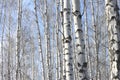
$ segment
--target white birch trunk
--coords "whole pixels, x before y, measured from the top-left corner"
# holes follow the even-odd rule
[[[65,66],[65,74],[66,72],[65,80],[73,80],[73,59],[72,52],[71,48],[72,50],[71,46],[72,48],[71,43],[72,40],[71,35],[71,29],[70,14],[70,0],[64,0],[64,3],[63,7],[64,5],[63,11],[64,9],[63,13],[64,17],[64,24],[63,22],[64,28],[64,52],[65,60],[64,58],[65,64],[64,63]]]
[[[64,1],[62,0],[60,0],[60,11],[61,23],[62,33],[63,31],[62,35],[62,39],[63,43],[62,41],[62,46],[63,50],[62,48],[63,52],[62,57],[60,58],[64,59],[60,62],[62,63],[61,66],[62,66],[61,69],[62,67],[61,72],[62,73],[61,78],[63,80],[65,80],[65,64],[64,66],[65,62],[64,58],[65,60],[64,55],[65,57],[64,52],[64,28],[63,24],[64,20],[63,9],[63,5]]]
[[[106,14],[107,22],[108,32],[109,42],[108,40],[109,44],[109,51],[111,59],[111,80],[120,80],[120,26],[119,13],[119,9],[117,4],[117,0],[105,0],[106,8]]]
[[[74,26],[76,38],[76,45],[77,59],[77,64],[78,72],[79,76],[78,74],[79,79],[77,80],[85,80],[83,79],[87,80],[87,64],[85,60],[85,54],[84,50],[85,48],[83,36],[83,33],[81,21],[80,6],[80,1],[78,0],[72,0],[73,12],[72,10],[73,14],[74,24],[76,26]]]

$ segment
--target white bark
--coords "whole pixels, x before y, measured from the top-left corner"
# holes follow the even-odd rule
[[[120,80],[120,30],[119,15],[119,9],[117,4],[117,0],[105,0],[106,8],[106,12],[107,24],[108,30],[109,44],[109,51],[111,59],[111,80]]]
[[[84,50],[85,48],[84,44],[83,33],[81,21],[80,6],[80,1],[78,0],[72,0],[73,11],[71,12],[73,12],[74,26],[76,38],[76,45],[77,59],[77,63],[78,73],[79,79],[77,80],[81,80],[85,79],[86,80],[87,78],[87,64],[85,60],[85,54]]]
[[[61,59],[61,63],[60,64],[61,65],[61,72],[62,74],[61,74],[61,78],[62,80],[65,80],[65,65],[64,65],[65,64],[65,60],[64,60],[65,58],[64,58],[64,27],[63,27],[63,21],[64,21],[64,18],[63,17],[65,16],[63,15],[63,3],[64,1],[63,0],[60,0],[60,17],[61,17],[61,28],[62,28],[62,31],[63,33],[62,33],[62,47],[63,49],[62,50],[63,53],[62,53],[62,55],[60,59]],[[63,58],[61,59],[61,58]],[[63,60],[62,59],[63,59]]]
[[[65,60],[64,58],[65,64],[64,63],[65,66],[65,74],[66,72],[65,80],[73,80],[73,59],[72,52],[71,48],[72,50],[71,46],[72,48],[71,43],[72,40],[71,35],[71,29],[70,14],[70,0],[64,0],[64,3],[63,7],[64,5],[63,11],[64,9],[63,13],[64,17],[64,24],[63,22],[64,28],[64,52]]]

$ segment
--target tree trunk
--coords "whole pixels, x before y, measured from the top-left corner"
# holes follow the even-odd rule
[[[4,65],[3,62],[3,56],[4,58],[3,54],[4,50],[3,52],[4,48],[3,50],[3,44],[4,32],[4,26],[2,27],[2,31],[1,44],[1,55],[2,59],[1,70],[1,79],[3,80],[4,79],[3,66]]]
[[[106,8],[106,14],[107,22],[108,32],[109,42],[108,40],[109,44],[109,51],[111,59],[111,64],[110,64],[111,66],[111,70],[110,68],[111,72],[111,80],[120,80],[120,26],[119,13],[119,9],[117,4],[117,0],[105,0]]]
[[[22,1],[18,0],[18,21],[17,34],[17,41],[16,45],[17,43],[16,50],[17,48],[16,57],[16,80],[19,80],[20,76],[20,35],[21,21],[21,2]]]
[[[72,50],[71,46],[72,48],[71,43],[72,40],[71,35],[71,29],[70,14],[70,0],[64,0],[64,8],[62,9],[64,9],[63,13],[64,17],[64,24],[63,22],[64,28],[64,50],[65,60],[64,58],[65,64],[64,63],[65,67],[66,79],[64,80],[73,80],[73,59],[72,52],[71,48]]]
[[[59,67],[60,63],[59,59],[60,61],[60,55],[59,57],[60,53],[59,46],[59,36],[58,32],[59,28],[59,17],[60,19],[59,14],[59,0],[56,0],[56,4],[57,8],[56,13],[56,38],[57,50],[56,48],[57,52],[56,51],[57,55],[57,65],[56,63],[57,69],[56,67],[57,71],[56,75],[57,73],[56,77],[57,76],[56,80],[60,80],[60,76],[59,78],[60,74],[60,71],[59,73],[60,69],[60,65]]]
[[[45,0],[45,31],[46,29],[45,33],[46,43],[46,47],[47,61],[47,66],[48,70],[47,71],[48,75],[47,76],[48,80],[52,80],[52,75],[51,71],[52,73],[51,60],[51,56],[50,43],[50,30],[49,26],[48,13],[48,2],[49,1]]]
[[[62,42],[62,45],[61,46],[63,49],[61,49],[62,55],[61,53],[60,64],[61,70],[60,73],[61,71],[60,79],[63,80],[64,80],[65,73],[64,68],[65,70],[64,65],[64,50],[63,52],[64,49],[64,44],[63,40],[64,38],[64,34],[63,21],[63,0],[60,0],[60,12],[61,24],[61,28],[63,33],[62,34],[62,40],[61,38]]]
[[[81,21],[80,6],[80,1],[78,0],[72,0],[73,12],[72,10],[73,14],[74,24],[76,26],[74,26],[76,38],[76,45],[77,59],[77,66],[79,79],[77,80],[81,80],[85,79],[86,80],[87,78],[87,64],[85,60],[85,54],[84,50],[85,48],[83,36],[83,33]]]
[[[11,26],[10,26],[10,15],[9,15],[9,33],[8,33],[8,39],[9,41],[8,41],[9,42],[9,48],[8,48],[8,80],[11,80],[11,77],[10,76],[12,76],[10,75],[10,53],[11,53],[11,44],[10,43],[11,40],[10,40],[10,28]],[[10,13],[9,13],[10,14]]]

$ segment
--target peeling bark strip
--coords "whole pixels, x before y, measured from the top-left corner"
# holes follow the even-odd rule
[[[109,50],[111,58],[111,80],[120,80],[120,43],[119,45],[120,39],[120,31],[119,16],[119,10],[118,12],[119,8],[118,10],[117,0],[106,0],[106,8],[107,22],[108,29],[109,39]]]
[[[63,7],[64,5],[63,11],[64,21],[63,26],[64,24],[64,37],[65,35],[64,42],[64,52],[65,56],[64,54],[65,58],[65,61],[64,59],[65,63],[65,65],[64,63],[65,67],[66,79],[64,80],[73,80],[74,79],[73,76],[73,58],[72,60],[73,56],[72,58],[71,44],[71,40],[72,40],[71,36],[71,32],[70,19],[70,0],[64,0],[64,4]]]
[[[79,76],[78,74],[79,78],[78,80],[87,80],[87,63],[85,61],[85,55],[84,48],[85,50],[84,43],[83,34],[81,22],[81,18],[80,7],[80,1],[78,0],[72,0],[72,5],[73,9],[72,10],[74,22],[74,26],[76,38],[75,37],[76,41],[76,45],[77,59],[77,64],[78,72]]]

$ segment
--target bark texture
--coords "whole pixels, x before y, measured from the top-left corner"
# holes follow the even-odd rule
[[[73,11],[71,12],[73,12],[74,26],[76,38],[76,46],[77,60],[77,66],[79,79],[77,80],[87,80],[87,72],[86,74],[87,68],[87,64],[85,60],[85,50],[84,52],[85,48],[83,36],[83,33],[81,21],[80,5],[80,1],[78,0],[72,0]]]
[[[63,21],[64,29],[64,40],[63,38],[64,42],[64,56],[65,54],[64,58],[65,56],[64,62],[65,60],[65,65],[64,63],[65,67],[65,72],[66,76],[65,80],[73,80],[73,61],[72,52],[71,48],[72,50],[71,46],[72,48],[71,43],[72,40],[71,35],[71,30],[70,15],[70,0],[64,0],[64,3],[63,8],[64,6],[63,10],[64,22]]]
[[[119,15],[119,11],[118,11],[119,9],[117,4],[117,0],[106,0],[106,14],[107,18],[106,16],[107,22],[108,31],[109,43],[109,51],[111,59],[111,80],[120,80],[120,24]]]

